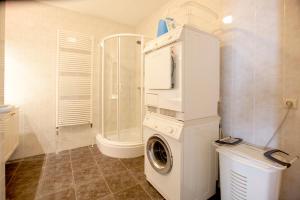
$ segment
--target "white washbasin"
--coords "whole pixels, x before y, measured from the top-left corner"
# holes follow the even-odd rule
[[[11,105],[0,105],[0,114],[7,113],[11,112],[12,111],[14,107]]]

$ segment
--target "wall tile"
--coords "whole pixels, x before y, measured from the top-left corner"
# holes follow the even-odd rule
[[[283,118],[282,114],[282,110],[277,106],[261,105],[257,105],[255,111],[255,124],[254,131],[255,133],[254,138],[254,142],[256,145],[264,147],[273,135],[281,121],[282,117]],[[270,144],[269,148],[270,147],[276,148],[279,144],[280,132],[278,134]]]

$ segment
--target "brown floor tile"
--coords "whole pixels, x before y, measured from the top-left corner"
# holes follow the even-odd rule
[[[77,200],[97,200],[102,198],[103,197],[107,196],[110,192],[105,183],[103,179],[101,179],[94,182],[91,182],[87,184],[81,185],[76,187],[76,192]]]
[[[117,172],[126,171],[126,169],[123,165],[119,160],[115,160],[115,161],[108,162],[104,162],[100,164],[99,165],[100,168],[102,172],[105,176],[108,176],[116,173]]]
[[[68,151],[64,151],[57,154],[54,153],[45,155],[40,155],[13,161],[9,161],[6,165],[6,182],[10,184],[7,185],[7,200],[13,200],[17,199],[24,200],[86,200],[91,200],[95,199],[106,200],[111,200],[120,199],[124,200],[137,199],[139,200],[150,199],[160,200],[164,198],[146,181],[144,173],[144,157],[140,157],[131,159],[119,159],[106,156],[101,153],[96,145],[92,146],[84,147]]]
[[[129,171],[134,178],[139,182],[142,182],[146,180],[146,178],[144,172],[144,167],[142,166],[138,166],[138,167],[130,169]]]
[[[12,176],[6,175],[5,176],[5,185],[7,186],[11,180],[12,178]]]
[[[47,195],[53,193],[70,188],[73,186],[73,177],[68,174],[66,175],[62,175],[58,176],[50,177],[45,178],[40,181],[40,187],[39,185],[38,195],[41,196]]]
[[[21,162],[15,162],[11,163],[7,163],[5,166],[5,172],[7,176],[11,176],[15,173]]]
[[[30,183],[18,184],[10,184],[6,189],[6,196],[7,200],[28,200],[33,200],[36,196],[36,195],[38,184],[37,182],[28,182]]]
[[[119,161],[119,159],[110,157],[108,156],[106,156],[102,154],[96,154],[98,155],[94,155],[96,156],[94,157],[98,164],[101,165],[101,164],[110,162]]]
[[[73,161],[72,159],[72,167],[73,171],[78,171],[88,168],[92,167],[96,167],[97,165],[96,166],[96,161],[91,157],[89,158],[84,158],[75,160]]]
[[[74,172],[74,177],[75,183],[76,185],[80,185],[85,184],[89,182],[99,180],[97,179],[102,179],[102,174],[100,170],[97,166],[93,167],[92,167],[77,171]]]
[[[12,188],[16,187],[29,185],[34,184],[38,184],[40,179],[41,178],[33,177],[25,178],[13,177],[9,183],[8,186],[9,187],[11,186]]]
[[[13,177],[13,180],[18,179],[22,179],[39,180],[41,177],[42,179],[43,172],[43,168],[34,168],[30,169],[20,168]]]
[[[37,198],[37,200],[76,200],[75,194],[75,190],[72,188],[69,189],[55,193],[48,195]]]
[[[98,145],[92,145],[94,146],[89,146],[90,149],[93,155],[96,155],[101,154],[101,153],[98,147],[96,146]]]
[[[32,183],[38,183],[39,181],[42,177],[42,169],[36,168],[31,170],[17,171],[17,172],[15,176],[13,176],[9,184],[10,185],[16,186],[20,185],[24,185]]]
[[[93,158],[92,154],[89,149],[89,152],[81,151],[83,152],[75,152],[71,153],[71,161],[74,161],[82,159],[86,159]]]
[[[42,168],[44,166],[45,162],[45,157],[44,155],[40,155],[38,156],[30,157],[23,160],[18,168],[18,171],[29,170],[40,168]]]
[[[118,200],[147,200],[147,199],[151,200],[151,199],[142,188],[140,185],[136,185],[136,186],[130,188],[124,191],[114,194],[115,199]]]
[[[7,164],[16,163],[19,163],[23,161],[25,159],[23,158],[19,158],[21,159],[9,160],[5,163]]]
[[[145,180],[145,181],[142,182],[141,185],[144,190],[150,195],[153,200],[162,200],[164,199],[160,194],[149,182]]]
[[[43,162],[39,161],[32,161],[28,162],[23,162],[21,163],[17,173],[20,173],[25,171],[36,170],[34,169],[41,170],[43,167]]]
[[[111,194],[106,196],[102,198],[100,199],[102,200],[115,200],[114,196]]]
[[[39,154],[41,155],[37,155],[24,158],[23,161],[32,161],[45,160],[46,156],[45,154]]]
[[[91,157],[92,155],[92,153],[89,147],[83,147],[79,148],[70,150],[71,159],[73,160],[80,159],[86,157]]]
[[[74,153],[91,152],[89,146],[84,146],[86,147],[81,147],[73,149],[70,150],[71,155]]]
[[[61,174],[65,175],[69,174],[68,175],[72,176],[71,162],[61,162],[63,163],[51,164],[53,165],[48,165],[44,168],[43,169],[43,173],[44,177],[56,176],[60,176]]]
[[[31,192],[24,192],[20,193],[11,195],[7,195],[6,198],[6,200],[34,200],[36,198],[36,194]]]
[[[141,156],[141,157],[126,159],[120,159],[123,164],[129,169],[135,168],[139,166],[143,166],[144,164],[144,156]]]
[[[69,151],[63,151],[61,152],[57,153],[59,154],[54,153],[48,154],[46,157],[46,166],[53,165],[61,164],[65,163],[70,162],[70,155]]]
[[[70,151],[72,150],[63,150],[65,151],[61,151],[56,153],[57,152],[53,153],[50,153],[46,155],[46,158],[50,158],[54,157],[58,158],[66,155],[70,155]]]
[[[129,188],[137,184],[137,183],[134,179],[130,174],[129,172],[125,171],[110,176],[106,176],[105,179],[108,184],[109,187],[112,192],[115,193]]]

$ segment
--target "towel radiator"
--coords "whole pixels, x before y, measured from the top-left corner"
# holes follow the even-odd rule
[[[56,129],[58,135],[60,127],[69,126],[90,124],[92,128],[92,105],[93,92],[92,88],[93,78],[93,37],[80,33],[74,33],[76,32],[58,30],[57,39],[57,56],[56,89]]]

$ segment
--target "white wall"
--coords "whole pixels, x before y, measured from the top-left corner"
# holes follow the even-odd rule
[[[285,97],[297,98],[299,103],[300,97],[300,36],[300,0],[284,0],[284,7],[283,11],[284,15],[283,24],[284,22],[283,31],[283,63],[284,75],[283,79],[284,83],[283,89],[283,93]],[[291,112],[287,122],[282,131],[280,138],[281,148],[293,155],[300,155],[300,108],[298,104],[298,109]],[[284,172],[283,181],[282,200],[293,200],[300,199],[300,161],[298,160],[292,167]]]
[[[1,106],[4,102],[4,47],[5,41],[4,43],[5,35],[5,8],[4,3],[0,2],[1,9],[0,12],[1,12],[0,15],[0,104]]]
[[[94,36],[96,44],[105,36],[116,33],[135,31],[132,27],[127,26],[104,19],[93,17],[54,7],[34,1],[8,1],[6,4],[7,9],[6,18],[6,70],[6,95],[5,102],[20,105],[21,137],[21,143],[17,150],[11,159],[30,156],[42,153],[88,145],[94,142],[95,138],[95,134],[99,132],[99,82],[98,78],[100,57],[99,48],[95,45],[94,88],[94,107],[93,111],[94,125],[92,130],[87,126],[75,127],[62,129],[58,142],[55,137],[55,90],[56,50],[56,37],[57,29],[68,30],[88,34]]]
[[[234,20],[232,24],[222,26],[223,31],[219,36],[222,40],[222,77],[221,84],[222,88],[223,126],[225,133],[242,138],[248,142],[257,145],[264,146],[279,123],[282,115],[282,66],[281,47],[282,37],[281,33],[282,23],[282,5],[281,0],[273,0],[259,1],[247,0],[238,3],[233,0],[224,0],[222,7],[222,16],[232,15]],[[278,146],[278,141],[274,140],[272,144],[273,147]]]

